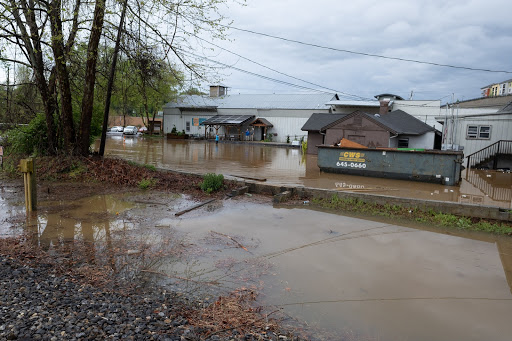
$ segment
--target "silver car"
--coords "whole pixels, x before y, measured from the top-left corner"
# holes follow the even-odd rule
[[[123,134],[128,135],[136,135],[138,131],[138,129],[134,126],[128,126],[124,128]]]
[[[110,132],[123,132],[124,128],[121,126],[114,126],[110,128]]]

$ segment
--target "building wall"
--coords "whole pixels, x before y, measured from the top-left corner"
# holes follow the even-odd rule
[[[448,120],[444,131],[445,137],[445,143],[449,148],[452,143],[455,145],[462,146],[465,157],[490,145],[500,140],[512,140],[512,114],[500,115],[495,115],[469,116],[456,118],[452,120]],[[491,126],[490,139],[483,139],[479,138],[473,139],[468,138],[467,134],[468,130],[468,126]]]
[[[325,145],[332,145],[335,143],[339,143],[342,138],[345,138],[357,143],[364,145],[371,148],[380,147],[389,147],[389,132],[383,128],[367,119],[361,116],[354,116],[339,123],[326,131],[325,140]]]
[[[398,148],[398,140],[401,138],[408,138],[409,140],[408,148],[427,149],[434,149],[435,136],[435,132],[428,132],[420,136],[414,135],[400,135],[397,137],[391,138],[389,145],[392,148]]]
[[[504,82],[494,84],[486,88],[482,88],[482,96],[485,97],[492,97],[508,95],[512,94],[512,81],[509,80]]]
[[[301,130],[302,127],[313,113],[328,113],[329,109],[302,110],[264,109],[255,109],[251,108],[239,109],[218,109],[217,112],[205,111],[182,111],[176,108],[164,108],[164,133],[170,133],[174,125],[178,131],[184,130],[189,134],[204,136],[205,132],[204,126],[193,126],[193,119],[196,118],[196,122],[218,115],[253,115],[257,118],[265,118],[274,126],[267,129],[267,133],[273,133],[273,142],[286,142],[289,135],[291,141],[295,139],[299,140],[302,138],[307,140],[307,133]],[[257,141],[261,139],[260,130],[256,128],[254,138]],[[226,133],[226,129],[222,128],[218,131],[222,135]],[[190,122],[190,131],[186,130],[186,122]],[[240,129],[242,133],[248,128],[245,126]],[[230,134],[234,133],[236,129],[231,129]]]
[[[204,136],[205,131],[205,127],[198,125],[194,125],[195,123],[199,124],[203,120],[210,118],[216,115],[216,113],[211,111],[182,111],[176,108],[164,109],[164,126],[163,128],[164,134],[170,133],[175,125],[177,131],[181,131],[185,130],[187,134],[190,134]],[[189,131],[186,130],[187,126],[186,122],[190,122]]]
[[[315,156],[318,152],[318,147],[316,146],[323,144],[324,135],[323,135],[318,132],[308,132],[308,136],[307,141],[308,141],[307,154],[315,154]]]

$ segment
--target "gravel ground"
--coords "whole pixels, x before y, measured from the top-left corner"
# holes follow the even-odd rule
[[[88,284],[81,283],[79,279],[68,275],[56,275],[49,265],[28,266],[20,264],[16,259],[0,256],[0,340],[181,340],[292,340],[292,338],[266,331],[256,334],[237,335],[235,330],[205,338],[203,329],[189,325],[187,319],[180,314],[183,307],[165,293],[154,291],[150,293],[125,295],[96,288]]]

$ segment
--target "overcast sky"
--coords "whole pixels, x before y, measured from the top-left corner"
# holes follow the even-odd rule
[[[247,0],[247,6],[231,5],[225,9],[226,16],[232,19],[234,27],[338,49],[474,68],[509,71],[510,73],[496,73],[464,70],[369,57],[307,46],[235,30],[230,30],[229,37],[232,41],[216,42],[224,48],[284,73],[337,91],[368,98],[381,93],[393,93],[409,99],[412,90],[414,99],[436,99],[451,100],[452,92],[458,100],[480,97],[480,87],[512,78],[512,1],[506,0],[485,1],[407,0],[382,1],[372,0],[338,1],[334,0]],[[295,88],[242,73],[232,69],[225,69],[222,83],[230,87],[231,93],[299,93],[306,90]],[[247,71],[310,88],[318,87],[276,73],[221,50],[208,55],[213,59]]]

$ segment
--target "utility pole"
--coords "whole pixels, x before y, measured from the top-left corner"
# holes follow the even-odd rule
[[[125,0],[124,3],[117,35],[113,58],[109,77],[107,89],[107,93],[105,103],[104,116],[102,132],[100,144],[99,155],[102,156],[104,155],[105,146],[106,142],[106,134],[108,123],[110,105],[112,89],[114,80],[117,61],[117,57],[119,50],[120,41],[122,33],[127,6],[127,0]]]

